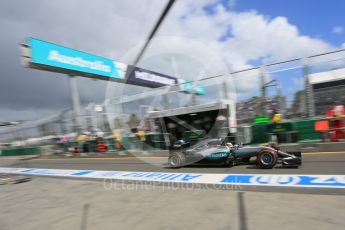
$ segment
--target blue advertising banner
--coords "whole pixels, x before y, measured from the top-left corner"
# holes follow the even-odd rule
[[[90,54],[72,49],[61,46],[51,43],[43,41],[33,38],[28,38],[28,44],[31,50],[31,63],[48,66],[75,71],[81,72],[82,73],[93,74],[106,77],[121,79],[124,78],[118,72],[116,64],[113,60]]]
[[[204,95],[205,91],[204,86],[200,84],[193,85],[193,83],[163,74],[151,71],[122,63],[113,61],[113,60],[90,54],[58,45],[48,42],[33,38],[28,38],[28,44],[30,48],[30,62],[33,68],[35,68],[37,64],[40,68],[63,73],[69,74],[71,71],[80,73],[80,75],[88,77],[101,79],[105,76],[104,80],[113,80],[134,85],[144,86],[152,88],[155,88],[172,85],[177,85],[182,92],[189,93],[193,92],[200,95]]]
[[[237,174],[235,175],[228,175],[220,181],[223,183],[235,183],[243,185],[269,186],[281,186],[304,187],[334,187],[345,188],[345,175],[267,175]]]
[[[149,172],[127,171],[108,171],[86,170],[47,169],[29,168],[10,168],[0,167],[0,173],[11,174],[16,174],[35,175],[60,177],[79,178],[124,180],[135,181],[147,181],[172,182],[202,184],[225,185],[252,186],[290,187],[311,188],[332,188],[345,189],[345,175],[291,175],[285,174],[281,175],[277,174],[272,175],[264,174],[218,174],[196,173],[182,173],[160,172]]]

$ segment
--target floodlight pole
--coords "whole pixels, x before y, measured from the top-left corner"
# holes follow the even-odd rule
[[[265,70],[263,66],[261,69],[260,79],[261,91],[261,98],[262,102],[261,107],[262,115],[265,116],[267,115],[267,110],[266,87],[266,82],[265,84],[266,79],[264,78],[266,78],[265,73],[266,75]]]
[[[305,100],[305,105],[306,113],[307,117],[311,117],[315,116],[315,107],[314,102],[313,89],[309,81],[309,66],[308,59],[304,59],[303,73],[304,77],[304,86],[305,90],[304,94]]]
[[[72,104],[74,113],[74,126],[75,131],[80,131],[81,126],[80,119],[80,102],[78,89],[76,80],[76,76],[70,75],[69,74],[69,79],[70,91],[72,100]]]

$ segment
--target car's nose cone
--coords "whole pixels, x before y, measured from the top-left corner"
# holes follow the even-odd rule
[[[286,157],[288,158],[284,158],[282,161],[282,164],[285,165],[301,165],[301,158],[297,157]]]

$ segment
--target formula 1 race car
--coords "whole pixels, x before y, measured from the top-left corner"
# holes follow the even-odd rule
[[[220,139],[205,139],[192,146],[182,140],[175,142],[169,155],[168,161],[171,168],[177,168],[198,163],[199,164],[218,164],[230,166],[245,164],[255,164],[264,169],[269,169],[274,168],[278,162],[284,166],[288,166],[297,167],[301,165],[301,152],[284,152],[278,147],[273,145],[267,146],[247,146],[243,147],[240,145],[233,145],[230,143],[226,143]]]

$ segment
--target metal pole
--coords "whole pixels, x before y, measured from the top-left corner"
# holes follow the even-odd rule
[[[197,105],[198,101],[197,103],[197,97],[196,93],[197,83],[200,81],[196,80],[192,82],[191,83],[191,99],[192,105]],[[200,74],[203,75],[203,73]]]
[[[227,127],[227,131],[226,136],[228,142],[230,137],[229,135],[231,135],[231,128],[232,130],[231,123],[231,109],[229,105],[227,103],[226,108],[227,109],[226,111],[227,115],[226,113]],[[227,76],[224,76],[222,84],[223,92],[224,99],[228,101],[229,98],[228,91],[227,83],[225,77]],[[238,136],[237,131],[235,135],[236,140],[235,141],[239,140],[238,139]]]
[[[76,79],[76,77],[70,75],[69,78],[70,87],[70,91],[72,99],[72,102],[74,114],[74,121],[75,131],[80,131],[81,124],[80,123],[80,103],[78,89]]]
[[[281,113],[284,117],[285,113],[285,100],[284,102],[283,97],[281,91],[281,85],[279,81],[277,79],[276,81],[276,86],[275,84],[276,88],[277,94],[279,104],[281,105],[279,105],[280,111],[280,115]]]
[[[266,114],[266,94],[265,77],[265,71],[262,67],[261,70],[261,80],[260,78],[261,82],[260,81],[261,85],[261,94],[262,106],[261,110],[262,108],[262,115],[265,116]]]
[[[194,91],[194,84],[193,84],[191,93],[192,101],[192,105],[197,105],[197,100],[196,95]]]
[[[163,106],[164,109],[169,109],[170,107],[169,99],[167,95],[168,94],[164,94],[162,99],[163,101],[162,100]]]
[[[309,82],[309,68],[308,63],[306,59],[304,59],[304,69],[303,67],[304,73],[305,91],[305,110],[307,117],[310,117],[315,116],[315,110],[313,94],[313,90],[311,85]]]
[[[228,90],[227,83],[225,78],[223,78],[222,86],[223,88],[223,93],[224,99],[227,99],[225,100],[229,99],[228,94]]]

